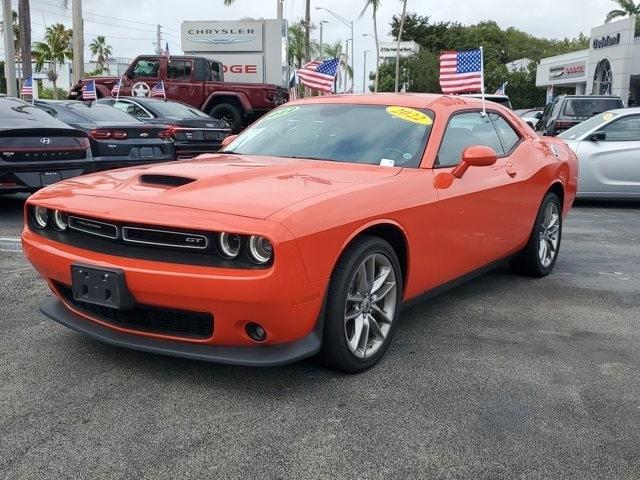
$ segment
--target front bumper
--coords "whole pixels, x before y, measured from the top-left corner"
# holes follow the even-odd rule
[[[69,313],[94,327],[134,337],[167,341],[179,351],[188,346],[265,348],[299,341],[312,333],[317,325],[328,280],[313,282],[308,279],[297,244],[289,232],[277,223],[176,207],[141,208],[138,203],[112,199],[108,204],[113,220],[130,219],[134,222],[145,220],[151,224],[161,224],[161,218],[181,218],[180,223],[207,230],[222,231],[231,225],[242,232],[260,232],[276,240],[276,261],[267,269],[224,268],[217,266],[193,265],[119,256],[85,249],[46,238],[25,227],[22,237],[24,254],[57,294],[56,285],[71,286],[71,266],[76,264],[123,271],[128,288],[138,304],[162,309],[209,313],[213,318],[213,332],[210,336],[197,338],[123,326],[76,308],[59,295],[61,301]],[[90,197],[77,196],[60,198],[46,206],[50,208],[65,208],[83,215],[82,206],[92,202]],[[245,327],[248,322],[256,322],[267,331],[267,340],[263,343],[256,343],[246,334]]]
[[[89,321],[67,309],[60,299],[49,297],[40,304],[40,311],[48,317],[69,328],[103,342],[117,346],[141,351],[197,360],[228,364],[248,366],[276,366],[294,362],[316,354],[320,350],[322,335],[322,322],[318,321],[313,331],[301,339],[288,343],[272,345],[264,345],[248,347],[233,347],[182,343],[166,340],[150,338],[119,332]]]

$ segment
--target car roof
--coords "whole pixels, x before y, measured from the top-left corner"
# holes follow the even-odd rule
[[[0,130],[7,130],[23,128],[52,128],[74,130],[74,129],[35,106],[16,98],[6,97],[0,98]]]
[[[616,95],[573,95],[566,94],[558,96],[558,98],[577,99],[620,99],[621,101],[621,97]]]
[[[610,110],[605,111],[607,112],[601,112],[604,113],[614,113],[618,115],[623,115],[640,114],[640,107],[630,107],[626,108],[621,108]]]
[[[370,94],[343,94],[320,96],[307,98],[290,102],[285,105],[298,105],[310,103],[323,103],[325,104],[334,103],[392,106],[394,105],[415,108],[436,108],[460,106],[481,107],[482,103],[480,99],[474,97],[451,95],[424,93],[374,93]],[[497,104],[493,103],[490,107],[494,108]]]

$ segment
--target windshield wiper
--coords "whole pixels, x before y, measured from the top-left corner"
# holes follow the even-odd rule
[[[337,160],[326,158],[315,157],[309,156],[290,156],[286,157],[282,156],[279,158],[285,158],[309,160],[330,161],[334,162],[339,160]]]

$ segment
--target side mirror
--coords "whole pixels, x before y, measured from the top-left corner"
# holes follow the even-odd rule
[[[496,163],[497,159],[497,153],[493,148],[486,146],[471,146],[466,148],[462,153],[462,157],[461,161],[456,168],[452,171],[452,175],[457,178],[461,178],[469,167],[473,166],[477,167],[490,166]]]
[[[606,132],[602,131],[597,131],[588,136],[588,140],[592,141],[593,142],[605,141],[606,139]]]
[[[223,139],[221,144],[221,148],[224,148],[234,141],[237,137],[239,135],[229,135]]]

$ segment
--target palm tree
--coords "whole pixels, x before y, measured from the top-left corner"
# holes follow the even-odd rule
[[[640,15],[640,2],[636,5],[633,0],[612,0],[621,8],[612,10],[608,13],[604,22],[608,23],[617,18],[623,18],[629,16],[636,16]]]
[[[32,71],[31,58],[32,54],[31,43],[31,29],[30,6],[29,0],[18,0],[19,24],[19,48],[22,70],[22,78],[26,79],[32,76]]]
[[[379,70],[379,41],[377,27],[377,11],[381,4],[381,0],[366,0],[364,8],[360,14],[360,18],[362,18],[366,12],[366,11],[370,6],[372,9],[372,14],[374,31],[374,35],[376,50],[376,67],[374,83],[374,92],[378,92]]]
[[[89,48],[93,56],[97,56],[96,61],[98,68],[102,74],[106,62],[107,64],[107,72],[109,73],[108,61],[112,54],[112,47],[109,45],[107,45],[105,36],[99,35],[90,43]]]
[[[73,54],[71,46],[72,30],[67,28],[63,24],[59,23],[50,26],[45,29],[44,42],[36,42],[33,49],[35,54],[36,60],[35,69],[40,73],[45,63],[51,64],[51,69],[48,73],[48,78],[53,84],[53,97],[57,100],[57,67],[63,65],[65,61],[73,59]]]
[[[407,0],[403,0],[403,7],[399,29],[397,40],[397,51],[396,55],[395,76],[395,92],[399,92],[399,84],[400,62],[400,43],[401,41],[406,13]]]
[[[301,68],[304,57],[304,28],[301,21],[289,26],[288,33],[288,47],[289,65],[296,68]]]

